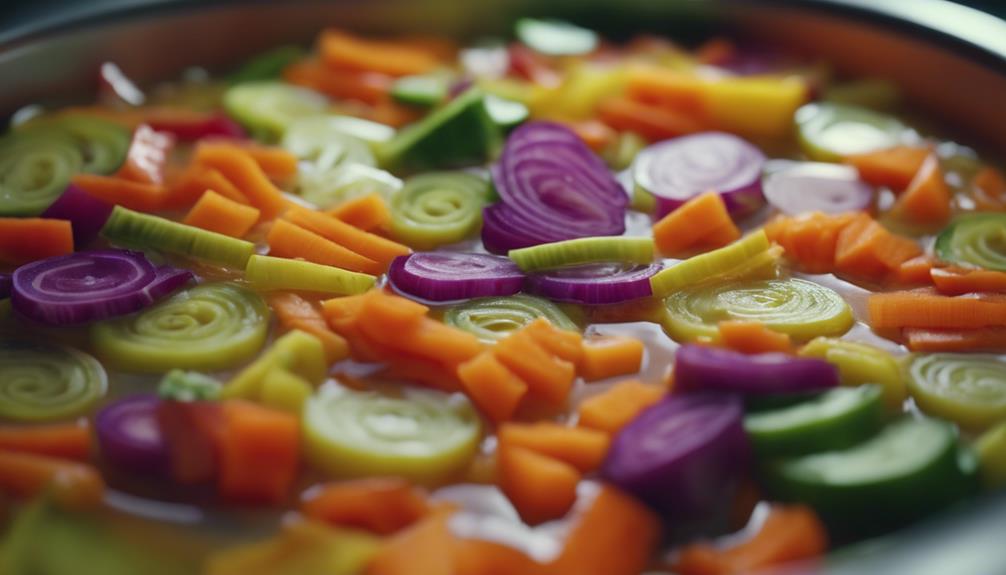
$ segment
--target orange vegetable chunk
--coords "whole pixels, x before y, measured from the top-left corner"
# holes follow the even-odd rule
[[[886,186],[898,191],[905,189],[920,170],[931,151],[927,148],[904,146],[891,148],[860,154],[851,155],[844,158],[844,162],[857,168],[861,179],[875,186]]]
[[[645,409],[656,403],[666,395],[666,390],[657,385],[645,384],[636,380],[618,382],[607,390],[583,401],[578,408],[579,420],[578,425],[602,431],[614,435],[629,423]]]
[[[394,477],[373,477],[321,485],[307,493],[300,508],[306,516],[340,526],[363,529],[381,535],[390,535],[413,524],[424,516],[428,510],[425,491],[414,486],[405,479]]]
[[[231,400],[223,403],[221,412],[223,423],[218,445],[219,463],[218,492],[226,500],[272,504],[282,503],[286,499],[298,472],[300,459],[300,424],[296,416],[286,412],[266,408],[250,402]]]
[[[381,268],[376,262],[308,230],[282,219],[274,222],[267,235],[266,240],[270,248],[269,255],[280,257],[305,260],[324,265],[328,265],[362,273],[377,274],[381,272]]]
[[[38,218],[0,218],[0,263],[18,265],[55,256],[70,254],[74,251],[72,228],[71,222],[67,220]]]
[[[528,384],[530,394],[554,407],[559,407],[565,403],[575,379],[575,368],[572,363],[554,356],[534,339],[532,335],[521,330],[514,333],[495,344],[493,351],[498,360]]]
[[[342,203],[326,211],[326,213],[346,223],[364,231],[371,231],[385,227],[390,223],[391,215],[386,201],[378,193],[371,193]]]
[[[457,372],[463,389],[476,405],[489,419],[498,424],[512,418],[528,389],[527,384],[496,359],[492,352],[486,351],[459,366]]]
[[[0,451],[0,492],[24,498],[40,495],[48,490],[60,504],[73,509],[96,506],[101,502],[105,487],[101,476],[95,468],[83,463],[40,454],[14,451]]]
[[[580,373],[585,380],[592,381],[622,375],[637,373],[641,368],[645,350],[643,342],[634,338],[615,336],[604,337],[585,340],[583,344],[583,359],[580,366]]]
[[[268,301],[280,324],[285,331],[299,329],[316,337],[322,342],[328,362],[332,363],[345,358],[349,355],[348,345],[345,339],[330,329],[327,324],[325,319],[313,304],[295,293],[283,292],[278,292],[268,295]]]
[[[729,320],[719,322],[718,327],[720,336],[720,340],[725,347],[747,354],[755,354],[773,352],[793,353],[793,345],[789,335],[771,330],[759,321]]]
[[[4,424],[0,425],[0,451],[8,450],[82,461],[86,461],[91,456],[91,434],[88,420],[82,419],[75,422],[38,425],[20,425]]]
[[[610,441],[608,435],[603,432],[583,427],[570,427],[551,422],[540,422],[529,424],[509,423],[502,425],[498,432],[498,440],[501,449],[517,446],[568,463],[584,474],[599,468],[607,453]]]
[[[260,218],[260,211],[253,207],[231,200],[212,190],[207,190],[200,198],[188,213],[182,223],[233,237],[240,238],[244,237]]]
[[[564,462],[519,446],[501,444],[497,452],[500,489],[506,494],[524,521],[532,525],[561,517],[571,508],[576,499],[576,492],[581,476],[575,467]]]
[[[652,231],[655,243],[660,252],[667,255],[681,254],[700,244],[712,247],[722,247],[740,238],[740,231],[732,221],[721,196],[714,191],[709,191],[693,198],[666,215],[659,221],[653,225]]]
[[[911,222],[928,226],[943,225],[951,216],[951,193],[945,181],[936,156],[930,156],[923,164],[905,191],[898,199],[892,209],[893,213]]]

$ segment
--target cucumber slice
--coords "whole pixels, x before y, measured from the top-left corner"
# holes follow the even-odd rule
[[[956,422],[963,427],[974,429],[983,429],[1006,420],[1006,361],[995,355],[940,353],[912,357],[908,369],[908,389],[920,408],[926,413]]]
[[[511,129],[527,120],[530,115],[530,111],[526,105],[520,102],[499,97],[488,93],[485,98],[485,105],[487,113],[494,123],[505,130]]]
[[[433,111],[420,121],[399,131],[394,138],[380,147],[377,153],[382,165],[389,168],[422,169],[449,166],[482,164],[497,151],[501,143],[501,132],[487,112],[482,91],[473,87],[445,105]]]
[[[667,312],[663,323],[668,335],[679,341],[694,341],[706,338],[715,341],[718,337],[718,322],[726,320],[744,320],[759,321],[769,328],[787,334],[798,340],[806,340],[825,335],[836,336],[845,333],[854,323],[851,308],[839,294],[829,288],[806,280],[791,278],[775,280],[750,280],[695,287],[676,292],[664,300]]]
[[[284,133],[281,146],[291,152],[300,160],[309,164],[311,170],[326,171],[344,164],[359,164],[367,166],[376,166],[376,160],[368,145],[362,140],[347,134],[339,128],[338,122],[332,123],[326,116],[317,118],[304,118],[291,122]]]
[[[388,203],[396,196],[403,185],[402,181],[388,172],[377,168],[360,164],[349,163],[328,171],[320,172],[304,170],[298,174],[296,193],[324,210],[352,199],[373,193],[379,193]]]
[[[479,298],[448,308],[443,319],[444,323],[471,333],[478,337],[483,343],[492,344],[521,329],[540,317],[544,317],[557,328],[572,331],[579,331],[578,327],[569,316],[553,303],[545,299],[522,294],[512,296],[502,297]]]
[[[869,383],[879,384],[882,388],[886,405],[893,410],[900,410],[907,396],[907,392],[902,367],[892,355],[878,348],[865,344],[830,338],[821,337],[813,340],[799,350],[799,355],[805,357],[813,357],[825,360],[839,368],[842,385],[857,386]]]
[[[278,139],[295,120],[309,116],[315,116],[323,113],[328,108],[328,99],[323,95],[308,89],[279,82],[251,82],[236,85],[227,90],[223,98],[223,103],[227,113],[255,134],[260,134],[270,139]]]
[[[441,245],[460,241],[477,231],[481,225],[483,207],[489,202],[490,184],[484,178],[465,172],[430,172],[409,178],[391,203],[391,229],[394,236],[417,249],[431,249]]]
[[[879,386],[866,385],[852,388],[837,388],[819,395],[813,399],[790,406],[751,414],[745,417],[745,427],[758,456],[765,457],[804,455],[816,452],[849,448],[869,438],[881,428],[883,416],[882,390]]]
[[[324,117],[325,123],[333,129],[366,142],[372,149],[383,143],[387,142],[395,136],[395,129],[390,126],[369,120],[351,116],[335,115],[328,115]]]
[[[291,63],[303,57],[305,53],[304,47],[296,45],[284,45],[256,55],[249,59],[236,70],[226,77],[227,82],[233,84],[252,82],[258,82],[279,79],[284,68]]]
[[[769,466],[766,473],[767,485],[773,496],[809,504],[839,531],[851,530],[861,535],[891,527],[936,511],[974,492],[976,485],[977,462],[972,452],[959,449],[955,427],[939,420],[905,418],[890,425],[873,438],[852,448],[793,458]]]
[[[936,255],[943,261],[999,271],[1006,271],[1006,214],[989,213],[985,214],[971,214],[959,216],[938,235],[934,248]]]
[[[984,433],[979,439],[975,445],[980,465],[980,475],[985,486],[991,489],[997,489],[1006,486],[1006,421]]]
[[[443,74],[429,74],[425,75],[407,76],[397,79],[392,87],[391,92],[392,97],[401,102],[417,106],[432,107],[442,102],[447,98],[449,87],[449,78]]]
[[[101,235],[114,244],[139,249],[152,249],[193,258],[230,267],[243,268],[255,250],[255,246],[250,242],[147,214],[143,214],[117,205],[101,231]]]
[[[654,251],[652,238],[646,237],[609,236],[607,237],[588,237],[543,244],[509,251],[508,255],[524,272],[531,272],[592,263],[615,262],[630,264],[652,264]]]
[[[770,249],[772,245],[764,231],[760,229],[725,247],[695,256],[662,271],[651,277],[651,285],[654,295],[660,297],[687,287],[727,279],[741,279],[749,277],[748,272],[761,270],[761,264],[753,268],[752,262],[766,254],[772,256]],[[767,270],[771,277],[776,276],[775,263],[778,259],[777,255],[762,263],[767,263],[771,269]]]
[[[249,259],[245,272],[245,278],[254,288],[261,291],[292,290],[341,295],[352,295],[366,292],[375,285],[376,279],[373,275],[354,272],[335,267],[305,261],[259,255],[254,255]]]
[[[476,411],[464,396],[414,388],[402,388],[398,392],[369,390],[357,391],[335,386],[323,388],[306,403],[303,420],[305,448],[308,460],[318,469],[339,477],[399,476],[423,483],[435,483],[449,477],[464,468],[476,453],[481,435],[481,423]]]
[[[525,45],[542,54],[553,56],[572,56],[586,54],[591,52],[598,46],[598,38],[596,32],[559,20],[545,20],[529,18],[523,18],[517,21],[515,28],[518,39]]]
[[[91,330],[91,342],[98,356],[109,364],[126,371],[149,373],[167,372],[172,369],[217,370],[233,367],[253,357],[264,345],[269,325],[269,309],[260,296],[238,285],[226,283],[206,283],[179,292],[139,313],[95,324]]]
[[[804,152],[812,159],[822,161],[840,161],[843,157],[854,154],[865,153],[898,145],[908,130],[902,123],[893,117],[861,107],[834,103],[810,103],[798,109],[795,116],[799,142]]]
[[[9,341],[0,343],[0,418],[18,421],[36,422],[66,419],[85,413],[106,394],[108,383],[106,374],[101,364],[88,354],[67,347]]]

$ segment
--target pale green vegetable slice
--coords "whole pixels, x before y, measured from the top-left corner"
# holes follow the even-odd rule
[[[936,353],[912,357],[908,367],[908,389],[920,408],[927,413],[953,421],[964,427],[982,429],[1006,420],[1006,361],[996,355],[974,354]]]
[[[99,362],[86,353],[68,347],[12,341],[0,342],[0,418],[29,422],[65,419],[85,413],[105,395],[108,384],[105,371]]]
[[[545,299],[522,294],[514,296],[479,298],[448,308],[444,316],[444,323],[475,334],[483,343],[495,343],[529,324],[539,317],[545,318],[553,325],[560,329],[576,331],[579,329],[566,313],[553,303]]]

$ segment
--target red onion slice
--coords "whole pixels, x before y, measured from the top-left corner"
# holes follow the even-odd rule
[[[739,398],[731,395],[697,393],[672,395],[646,410],[617,434],[601,470],[601,476],[615,485],[635,495],[674,519],[696,519],[708,516],[730,499],[730,490],[745,471],[750,460],[750,446],[743,424],[743,408]]]
[[[13,273],[12,308],[21,315],[38,322],[51,325],[80,324],[132,313],[150,305],[192,280],[194,276],[191,272],[166,266],[157,268],[140,252],[110,249],[82,252],[40,260],[20,267]]]
[[[674,389],[681,392],[700,391],[733,392],[749,395],[788,394],[824,391],[838,386],[840,382],[838,368],[822,359],[795,357],[781,353],[769,353],[748,355],[731,350],[697,345],[685,345],[676,351],[674,369]]]
[[[95,423],[96,436],[103,459],[115,468],[130,472],[156,476],[165,474],[169,467],[169,449],[158,424],[157,410],[161,400],[155,395],[144,394],[125,397],[105,407],[96,414]]]
[[[869,209],[873,202],[873,189],[860,179],[858,172],[854,167],[834,164],[811,162],[801,162],[784,167],[768,175],[763,183],[765,196],[771,205],[788,215],[794,215],[816,211],[832,214]]]
[[[720,132],[706,132],[658,142],[646,148],[637,155],[633,168],[633,175],[637,186],[654,196],[657,206],[656,217],[662,217],[694,197],[710,190],[720,193],[730,213],[739,217],[751,214],[765,203],[760,182],[765,156],[758,148],[737,136]]]
[[[70,184],[60,196],[44,211],[40,217],[45,218],[67,220],[71,222],[74,244],[75,248],[79,249],[88,244],[95,239],[113,211],[114,206],[104,201],[92,196],[76,185]]]
[[[529,276],[526,282],[528,291],[553,300],[591,305],[599,305],[619,303],[652,295],[650,278],[663,268],[658,264],[627,266],[615,263],[603,263],[563,268]]]
[[[486,254],[450,252],[418,252],[409,255],[396,257],[391,264],[388,273],[389,282],[394,289],[404,295],[430,302],[445,303],[481,297],[514,295],[520,291],[524,280],[524,274],[509,258]]]
[[[558,124],[543,122],[529,122],[515,129],[508,138],[499,162],[492,168],[493,182],[503,202],[486,209],[483,230],[484,243],[491,252],[504,253],[510,249],[569,239],[602,235],[621,235],[625,230],[625,214],[628,198],[620,184],[600,159],[569,129]]]

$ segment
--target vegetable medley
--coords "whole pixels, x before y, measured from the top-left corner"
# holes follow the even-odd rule
[[[0,276],[0,490],[8,526],[0,547],[1,571],[15,575],[174,573],[285,575],[513,574],[634,575],[649,570],[695,575],[751,573],[793,561],[818,561],[833,547],[900,528],[1006,483],[1006,252],[1006,178],[971,149],[920,129],[891,84],[835,78],[825,66],[715,38],[691,52],[663,38],[640,37],[618,46],[570,23],[523,19],[514,39],[459,47],[446,38],[380,38],[326,29],[310,52],[291,45],[261,55],[220,80],[189,80],[141,91],[113,64],[104,65],[98,104],[17,114],[0,146],[0,259],[10,272]]]

